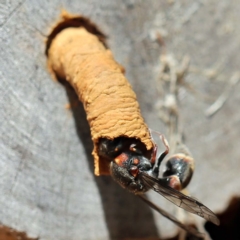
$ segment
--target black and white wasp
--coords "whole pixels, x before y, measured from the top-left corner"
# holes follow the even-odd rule
[[[110,161],[110,172],[112,176],[122,187],[127,189],[137,195],[152,208],[173,222],[178,226],[195,236],[202,237],[203,235],[194,229],[185,225],[179,221],[172,215],[155,205],[146,198],[143,193],[151,189],[158,193],[171,202],[181,208],[189,212],[197,215],[219,226],[219,220],[215,214],[208,208],[200,202],[190,197],[185,195],[179,191],[187,186],[193,174],[193,160],[191,157],[184,154],[175,154],[166,162],[166,171],[164,172],[162,177],[159,177],[160,166],[164,158],[169,152],[169,145],[163,134],[158,134],[166,149],[157,159],[157,146],[156,144],[151,152],[147,151],[143,143],[134,138],[119,137],[112,140],[104,138],[100,139],[99,143],[98,154],[106,159]]]

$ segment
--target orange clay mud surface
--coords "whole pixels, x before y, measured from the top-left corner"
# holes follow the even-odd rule
[[[56,76],[67,80],[73,86],[84,106],[91,131],[91,134],[94,145],[93,153],[95,166],[95,175],[109,174],[108,164],[105,159],[99,159],[97,152],[99,139],[102,138],[114,139],[120,136],[139,139],[146,147],[149,151],[153,146],[147,125],[145,123],[140,113],[139,105],[136,99],[136,96],[124,75],[122,67],[114,60],[112,54],[95,35],[90,33],[84,27],[74,28],[69,27],[64,29],[54,37],[48,50],[48,65],[50,69]]]

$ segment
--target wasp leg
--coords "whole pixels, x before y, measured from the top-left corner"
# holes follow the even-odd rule
[[[169,145],[167,140],[164,136],[163,134],[159,134],[159,136],[163,143],[166,149],[159,157],[156,162],[155,161],[157,151],[157,147],[155,145],[155,148],[154,148],[152,156],[151,161],[152,162],[155,162],[155,166],[154,164],[153,171],[153,173],[157,176],[158,176],[160,168],[161,163],[165,157],[169,152]]]
[[[134,152],[141,155],[144,150],[145,152],[145,145],[138,140],[134,138],[119,137],[117,138],[112,139],[102,138],[100,139],[98,145],[98,154],[103,157],[110,160],[114,159],[116,157],[123,152],[129,151]]]
[[[120,152],[122,152],[124,140],[123,138],[118,138],[112,139],[102,138],[99,140],[98,149],[98,153],[99,155],[108,159],[109,157],[110,159],[114,158],[119,155]]]
[[[194,170],[194,159],[191,157],[181,153],[179,153],[174,155],[166,162],[166,166],[167,168],[163,175],[163,179],[169,186],[178,190],[184,189],[189,183],[192,177]]]
[[[152,165],[154,165],[156,160],[157,150],[157,145],[154,145],[152,152],[150,161]]]

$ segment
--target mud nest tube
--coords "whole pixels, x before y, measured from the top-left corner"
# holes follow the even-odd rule
[[[136,96],[125,76],[123,67],[115,61],[111,52],[106,46],[105,41],[105,35],[101,33],[98,27],[86,18],[81,16],[74,16],[64,13],[61,20],[56,24],[48,38],[46,50],[46,54],[48,58],[48,66],[50,71],[57,78],[66,79],[75,90],[86,111],[87,119],[90,127],[92,140],[94,145],[93,153],[94,161],[94,170],[96,175],[109,174],[109,162],[98,154],[98,143],[100,138],[114,139],[118,137],[135,138],[141,141],[145,146],[147,150],[151,150],[153,146],[149,130],[141,115],[139,105],[137,101]]]

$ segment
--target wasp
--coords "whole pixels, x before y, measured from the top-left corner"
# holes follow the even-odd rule
[[[190,181],[193,173],[193,160],[190,156],[183,154],[175,154],[169,158],[166,164],[166,169],[160,178],[160,166],[163,160],[169,152],[169,145],[163,134],[158,134],[166,149],[157,158],[157,146],[155,142],[152,152],[147,151],[143,143],[134,138],[119,137],[114,139],[101,138],[98,147],[98,154],[108,160],[110,164],[110,171],[112,178],[124,188],[137,195],[152,208],[173,222],[177,225],[191,234],[199,237],[203,237],[203,234],[192,228],[185,225],[176,219],[175,217],[148,200],[143,194],[149,190],[153,190],[177,206],[189,212],[197,215],[219,226],[219,220],[215,214],[208,208],[200,202],[195,199],[181,193],[180,190],[186,187]]]

